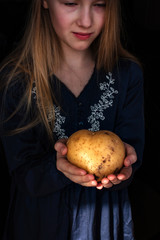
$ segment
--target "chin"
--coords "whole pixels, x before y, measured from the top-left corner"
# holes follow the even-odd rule
[[[79,51],[84,51],[88,50],[91,45],[91,44],[92,43],[88,44],[84,43],[86,44],[82,43],[81,44],[77,44],[77,46],[74,46],[73,49]]]

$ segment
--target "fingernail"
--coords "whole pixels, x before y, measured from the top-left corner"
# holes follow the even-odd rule
[[[94,180],[90,183],[94,186],[97,186],[97,182]]]
[[[108,184],[109,181],[106,179],[104,179],[103,182],[103,184]]]
[[[116,177],[114,175],[110,175],[109,174],[108,179],[111,181],[115,180]]]
[[[123,180],[124,178],[124,176],[120,175],[121,176],[117,176],[117,177],[119,180]]]
[[[95,187],[99,190],[101,190],[103,187],[103,185],[97,185],[97,187]]]

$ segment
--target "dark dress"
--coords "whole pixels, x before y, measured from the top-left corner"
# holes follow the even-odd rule
[[[133,228],[130,203],[128,197],[127,187],[131,181],[135,171],[141,164],[144,144],[143,94],[143,75],[139,66],[134,62],[127,60],[121,60],[112,72],[107,73],[103,70],[99,71],[95,69],[88,83],[84,88],[80,95],[76,98],[69,89],[54,76],[50,80],[51,86],[57,93],[57,99],[61,108],[54,103],[56,120],[53,132],[57,139],[61,138],[68,137],[74,132],[80,129],[88,129],[95,131],[102,129],[113,131],[121,137],[123,141],[132,145],[136,149],[138,160],[133,166],[133,173],[131,178],[109,189],[98,190],[94,187],[84,187],[72,182],[56,169],[56,153],[48,138],[43,126],[39,124],[31,129],[24,132],[11,136],[1,136],[2,141],[10,173],[12,177],[10,204],[7,222],[3,240],[116,240],[130,240],[134,239],[132,232]],[[5,115],[7,116],[14,110],[21,98],[24,88],[23,80],[20,76],[18,80],[8,91],[5,103]],[[18,125],[24,117],[26,109],[22,106],[14,117],[5,124],[5,129],[12,129]],[[33,87],[32,93],[33,103],[33,107],[32,112],[25,117],[25,123],[29,122],[36,112],[36,87]],[[50,121],[53,116],[49,115],[47,120]],[[61,85],[59,89],[57,82]]]

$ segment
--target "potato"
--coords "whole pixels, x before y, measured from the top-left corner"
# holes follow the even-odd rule
[[[90,174],[94,174],[97,181],[100,182],[102,178],[106,177],[110,174],[115,174],[119,172],[123,165],[124,160],[125,156],[125,149],[124,144],[120,138],[114,133],[110,131],[104,130],[94,132],[87,130],[79,130],[70,136],[67,141],[67,145],[68,149],[67,156],[68,161],[76,166],[85,170]]]

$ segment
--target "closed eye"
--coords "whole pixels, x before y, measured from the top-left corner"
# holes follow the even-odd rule
[[[67,6],[72,6],[70,7],[77,5],[76,3],[70,2],[65,2],[67,3],[63,3]]]
[[[94,4],[94,6],[99,7],[106,7],[106,4],[104,3],[96,3],[98,4]]]

